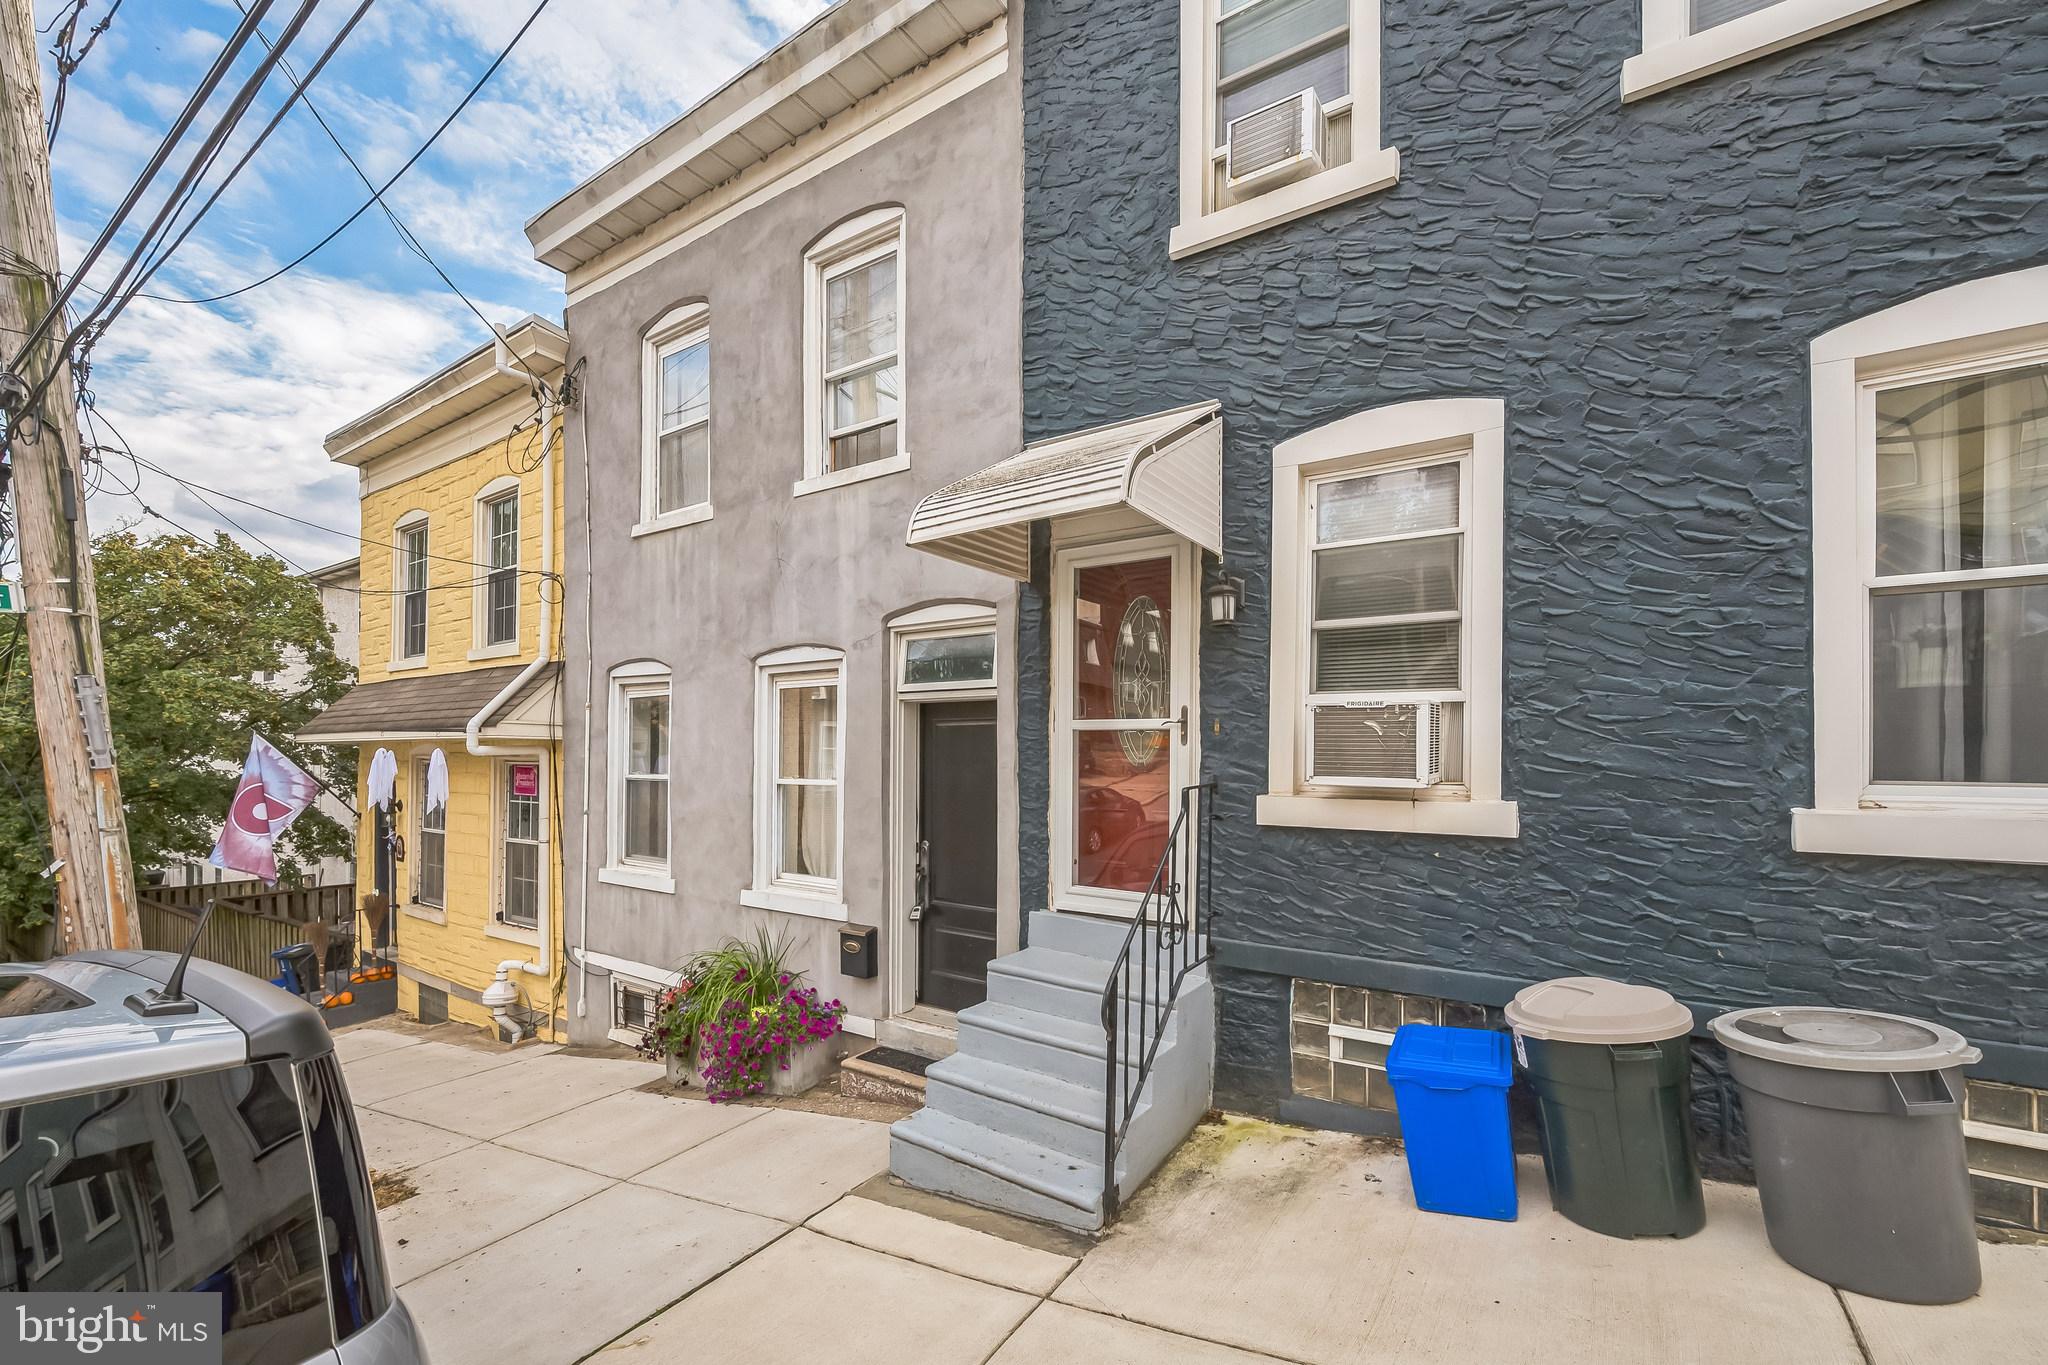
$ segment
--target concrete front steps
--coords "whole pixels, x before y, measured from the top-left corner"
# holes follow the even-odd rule
[[[958,1051],[927,1069],[925,1108],[891,1128],[891,1172],[907,1184],[996,1209],[1083,1230],[1102,1227],[1106,1044],[1100,1017],[1102,991],[1129,924],[1040,911],[1030,917],[1029,947],[989,965],[989,999],[958,1014]],[[1213,1003],[1206,965],[1186,976],[1119,1155],[1117,1177],[1120,1198],[1128,1198],[1187,1135],[1210,1106],[1213,1069]]]

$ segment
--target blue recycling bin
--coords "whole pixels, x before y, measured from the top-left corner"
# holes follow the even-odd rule
[[[1410,1025],[1398,1029],[1385,1067],[1395,1093],[1415,1201],[1425,1211],[1507,1221],[1516,1219],[1518,1206],[1507,1102],[1513,1074],[1509,1035],[1489,1030]]]

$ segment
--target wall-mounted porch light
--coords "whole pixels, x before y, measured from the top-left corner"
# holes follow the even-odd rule
[[[1235,624],[1244,595],[1244,584],[1241,578],[1219,574],[1206,588],[1205,593],[1210,623],[1227,627]]]

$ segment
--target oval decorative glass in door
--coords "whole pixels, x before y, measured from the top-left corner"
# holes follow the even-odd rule
[[[1173,565],[1168,556],[1113,564],[1091,565],[1075,569],[1074,604],[1075,885],[1142,893],[1151,881],[1166,844],[1171,816],[1173,687],[1171,656]]]

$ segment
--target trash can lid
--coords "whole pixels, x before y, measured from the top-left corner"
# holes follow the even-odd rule
[[[1593,977],[1567,977],[1525,987],[1504,1010],[1505,1016],[1518,1035],[1550,1041],[1619,1045],[1658,1041],[1690,1033],[1694,1023],[1691,1011],[1662,989]]]
[[[1467,1089],[1479,1084],[1508,1088],[1513,1079],[1509,1036],[1494,1030],[1412,1024],[1399,1027],[1385,1063],[1389,1080],[1417,1082],[1440,1089]]]
[[[1897,1015],[1856,1009],[1827,1007],[1749,1008],[1722,1014],[1710,1021],[1710,1029],[1726,1048],[1762,1058],[1817,1069],[1868,1072],[1937,1070],[1979,1062],[1983,1054],[1955,1031],[1941,1025]]]

